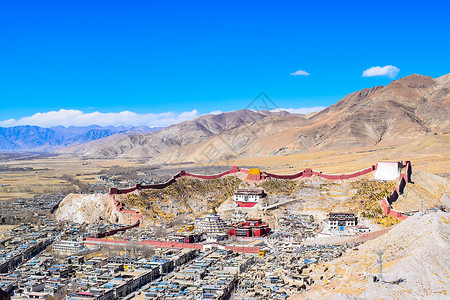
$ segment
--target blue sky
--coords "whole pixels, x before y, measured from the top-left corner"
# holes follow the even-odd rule
[[[48,126],[54,123],[80,125],[94,121],[108,123],[143,123],[163,126],[214,111],[230,111],[244,108],[263,90],[278,107],[294,109],[329,106],[349,93],[368,87],[387,84],[394,78],[404,77],[413,73],[439,77],[450,71],[449,1],[428,1],[418,4],[408,1],[329,1],[194,1],[18,1],[3,1],[0,6],[0,127],[27,123]],[[394,71],[390,75],[365,77],[363,71],[377,66],[392,66],[380,71]],[[300,70],[310,75],[291,75]],[[60,121],[42,122],[50,117]],[[53,111],[60,112],[52,115],[44,114]],[[120,115],[124,110],[134,113]],[[43,114],[30,118],[37,113]]]

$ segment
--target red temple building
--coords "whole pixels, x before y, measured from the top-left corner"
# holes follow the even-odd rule
[[[232,224],[227,234],[231,236],[244,237],[261,237],[265,236],[269,234],[271,230],[267,224],[263,223],[261,219],[247,219],[246,221]]]

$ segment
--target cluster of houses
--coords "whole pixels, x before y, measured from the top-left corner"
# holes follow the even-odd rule
[[[150,284],[148,288],[142,290],[140,294],[136,298],[152,299],[229,299],[239,280],[239,276],[244,273],[254,263],[255,257],[254,255],[236,253],[230,250],[213,250],[206,251],[193,260],[189,262],[175,272],[165,276],[158,280]]]
[[[43,250],[53,242],[58,232],[54,227],[45,227],[37,228],[27,224],[23,224],[11,229],[2,231],[0,238],[0,273],[5,273],[10,271]]]
[[[59,233],[52,221],[42,217],[42,223],[45,223],[40,228],[31,226],[30,224],[22,224],[12,228],[3,230],[0,237],[0,288],[7,293],[11,294],[19,288],[28,294],[34,292],[42,286],[43,287],[42,283],[38,284],[34,279],[27,279],[25,282],[19,281],[23,276],[17,271],[22,268],[28,272],[36,264],[32,259],[37,255],[49,247],[57,237]]]
[[[9,224],[20,223],[25,221],[29,222],[31,220],[23,220],[27,217],[41,215],[46,212],[49,214],[54,212],[58,206],[60,202],[64,199],[65,195],[59,194],[54,195],[50,195],[36,196],[33,198],[26,199],[24,198],[18,199],[11,201],[0,202],[0,224]]]
[[[254,264],[244,273],[240,275],[239,281],[234,292],[234,299],[286,299],[293,294],[300,292],[310,285],[325,275],[321,271],[317,264],[323,262],[339,257],[345,251],[356,246],[356,244],[346,244],[344,245],[325,245],[303,246],[292,249],[274,249],[255,259]],[[313,267],[315,272],[310,272]]]
[[[154,184],[154,182],[150,180],[151,181],[146,181],[142,179],[147,178],[148,178],[148,174],[146,173],[140,173],[141,175],[137,178],[133,178],[125,179],[120,176],[116,175],[107,175],[105,174],[97,176],[96,180],[100,182],[92,184],[101,187],[103,187],[103,190],[106,191],[106,187],[111,187],[113,186],[119,188],[126,188],[130,186],[134,186],[136,184],[144,184],[142,185],[150,184]]]
[[[158,234],[157,230],[131,226],[129,230],[120,231],[121,226],[116,224],[102,225],[83,225],[57,222],[39,214],[43,211],[51,212],[64,195],[34,198],[32,202],[21,200],[1,206],[3,217],[11,210],[20,215],[21,211],[32,212],[40,225],[21,224],[10,229],[0,237],[0,288],[13,296],[13,299],[33,299],[64,298],[74,300],[106,300],[128,297],[132,294],[138,299],[227,299],[234,297],[249,299],[263,298],[284,299],[315,281],[314,277],[304,271],[309,266],[336,258],[353,245],[304,246],[302,242],[309,237],[315,237],[323,226],[313,216],[286,211],[276,222],[274,231],[260,218],[248,218],[244,212],[258,203],[266,196],[262,189],[239,189],[233,198],[239,209],[233,214],[228,222],[222,219],[215,209],[211,208],[203,218],[199,218],[176,229],[169,228]],[[99,233],[114,231],[115,237],[104,238],[110,242],[116,239],[125,245],[137,244],[147,241],[174,242],[183,245],[177,249],[154,248],[154,253],[148,256],[120,251],[116,255],[108,256],[100,252],[100,258],[90,254],[99,253],[99,245],[106,245],[101,241],[97,244],[87,243],[87,237],[99,238]],[[352,230],[361,233],[369,229],[358,224],[358,219],[353,213],[330,213],[325,222],[331,232],[347,233]]]
[[[312,215],[295,213],[286,210],[283,214],[278,220],[276,231],[270,235],[267,239],[270,244],[285,243],[300,242],[310,237],[316,236],[319,229],[319,224]]]
[[[127,256],[95,257],[85,260],[85,256],[79,255],[66,256],[64,263],[58,263],[54,255],[46,253],[37,256],[20,265],[11,272],[0,274],[0,284],[3,290],[13,295],[12,299],[47,299],[51,297],[82,300],[87,299],[105,300],[122,298],[139,289],[163,275],[167,274],[197,256],[197,252],[193,250],[166,250],[158,250],[152,258],[133,257]]]

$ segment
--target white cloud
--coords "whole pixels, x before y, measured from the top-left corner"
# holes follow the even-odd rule
[[[198,116],[197,110],[188,111],[180,113],[167,112],[156,114],[151,113],[145,114],[140,114],[129,111],[124,111],[116,113],[103,113],[99,112],[85,113],[83,111],[71,109],[62,109],[58,111],[52,111],[41,113],[37,113],[31,116],[21,118],[17,120],[15,119],[0,121],[0,127],[7,127],[23,125],[33,125],[43,127],[48,127],[60,125],[65,126],[82,126],[97,125],[104,126],[111,125],[115,126],[120,125],[146,125],[150,127],[163,127],[192,119]]]
[[[307,72],[303,70],[298,70],[298,71],[291,73],[290,74],[290,75],[299,76],[307,76],[311,75]]]
[[[386,65],[388,66],[380,67],[381,66],[372,67],[364,71],[363,72],[362,76],[365,77],[383,76],[387,76],[391,78],[393,78],[397,75],[400,70],[396,67],[391,65]]]
[[[24,125],[32,125],[42,127],[49,127],[61,125],[66,127],[73,126],[86,126],[93,125],[106,126],[110,125],[115,126],[121,125],[126,126],[130,126],[146,125],[150,127],[164,127],[193,119],[199,116],[197,110],[188,111],[180,113],[167,112],[156,114],[151,113],[145,114],[141,114],[129,111],[124,111],[116,113],[106,113],[98,112],[86,113],[82,111],[73,109],[62,109],[58,111],[52,111],[40,113],[18,119],[12,119],[0,121],[0,127],[8,127]],[[293,108],[278,108],[270,111],[286,111],[293,114],[306,114],[319,111],[326,107],[317,106],[315,107]],[[212,114],[220,114],[224,112],[216,110],[209,113]]]
[[[317,106],[313,107],[295,108],[278,108],[270,111],[275,112],[282,111],[286,111],[292,114],[306,114],[320,111],[326,108],[327,107],[320,106]]]

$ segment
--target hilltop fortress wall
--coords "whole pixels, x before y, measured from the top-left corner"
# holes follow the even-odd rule
[[[118,213],[123,214],[128,214],[131,218],[132,221],[138,223],[136,224],[142,223],[142,216],[139,211],[133,210],[129,210],[125,208],[123,203],[118,201],[113,194],[108,195],[111,199],[114,207]]]
[[[392,209],[392,203],[395,202],[404,191],[404,189],[407,183],[411,183],[411,179],[412,169],[410,161],[406,161],[403,166],[400,176],[399,176],[397,185],[393,189],[392,193],[381,200],[381,204],[383,208],[383,214],[391,216],[397,218],[404,220],[408,217],[401,212]]]
[[[164,183],[145,185],[137,184],[133,187],[125,189],[110,188],[110,194],[127,194],[137,190],[154,189],[163,189],[174,183],[179,177],[192,177],[206,180],[217,179],[227,175],[233,174],[241,172],[249,175],[249,169],[240,168],[234,165],[230,170],[218,174],[208,175],[189,173],[184,170],[182,170],[174,176],[168,181]],[[314,175],[329,180],[347,180],[356,178],[367,174],[376,170],[376,166],[371,166],[371,167],[349,174],[334,175],[324,174],[322,172],[309,169],[293,174],[276,174],[262,171],[260,175],[256,180],[262,180],[270,178],[289,180],[294,180],[294,179],[310,177]]]
[[[268,178],[272,178],[286,180],[294,180],[300,178],[307,178],[314,175],[327,180],[351,180],[368,174],[377,170],[377,164],[356,172],[348,174],[325,174],[320,171],[316,171],[311,169],[306,169],[297,173],[291,174],[276,174],[263,171],[257,174],[251,171],[253,169],[247,169],[234,166],[229,170],[218,174],[208,175],[189,173],[183,170],[173,176],[171,179],[164,183],[145,185],[137,184],[133,187],[125,189],[111,188],[109,194],[112,196],[114,205],[119,212],[134,214],[133,219],[142,221],[142,217],[139,212],[125,209],[122,204],[115,199],[114,195],[121,194],[128,194],[139,190],[154,189],[163,189],[174,183],[178,178],[185,177],[190,177],[208,180],[221,178],[221,177],[241,172],[247,174],[247,180],[264,180]],[[398,183],[394,188],[391,194],[385,197],[381,202],[383,209],[383,214],[397,218],[404,219],[408,217],[401,212],[392,209],[392,203],[398,199],[399,195],[403,194],[404,189],[407,183],[411,182],[411,178],[412,170],[410,161],[407,161],[398,163],[402,170],[398,179]]]

